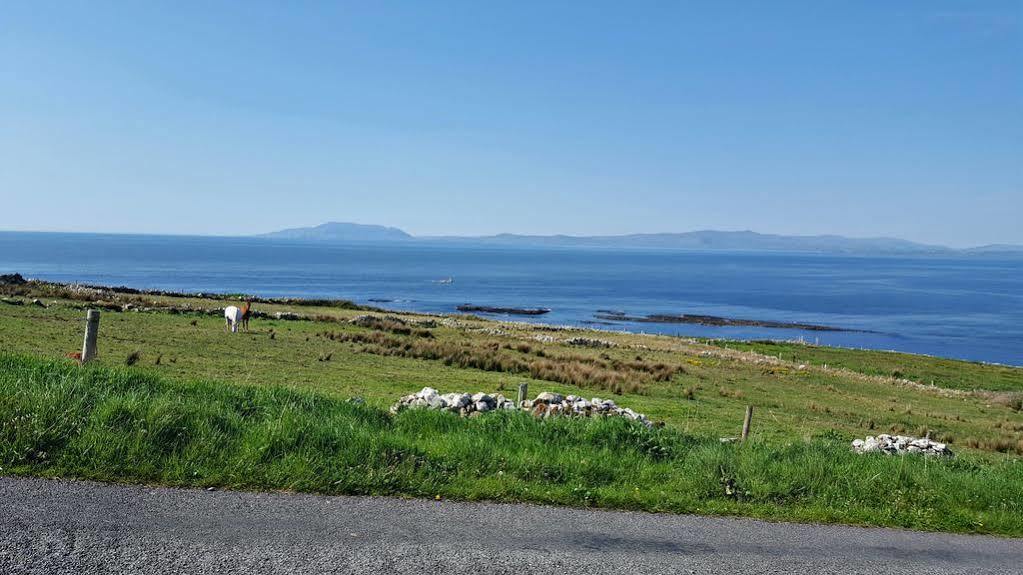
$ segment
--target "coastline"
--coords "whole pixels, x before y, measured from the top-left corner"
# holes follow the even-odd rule
[[[552,309],[542,316],[521,316],[527,321],[746,341],[803,339],[829,346],[888,350],[1005,364],[1023,364],[1023,311],[1016,286],[1023,282],[1023,267],[983,260],[880,259],[798,254],[685,253],[664,251],[556,250],[459,246],[441,249],[424,245],[322,244],[227,238],[0,234],[0,272],[13,271],[50,281],[161,290],[174,292],[247,293],[283,300],[351,298],[356,304],[421,313],[452,313],[459,304]],[[600,309],[618,310],[631,317],[684,314],[709,319],[687,323],[620,322],[608,326],[592,316]],[[784,323],[838,327],[844,331],[803,330]],[[454,284],[437,284],[434,280],[451,277]],[[956,286],[955,294],[941,286]],[[714,318],[752,321],[720,321]]]
[[[668,334],[632,329],[616,323],[581,322],[581,325],[527,321],[519,318],[536,317],[544,314],[535,312],[546,308],[522,308],[526,313],[499,311],[480,314],[455,309],[449,312],[420,311],[359,304],[352,300],[340,298],[267,297],[245,294],[184,291],[99,285],[91,283],[59,282],[28,278],[16,273],[0,274],[0,294],[5,298],[19,295],[16,291],[19,286],[80,292],[93,292],[93,295],[152,296],[164,298],[215,301],[247,301],[265,305],[307,307],[324,307],[348,310],[442,318],[449,317],[464,317],[492,323],[518,325],[524,328],[678,338],[685,341],[708,343],[719,346],[760,344],[770,344],[887,354],[1016,369],[1023,365],[961,358],[891,349],[832,345],[813,343],[801,338],[747,338],[707,337],[679,334]],[[203,310],[192,307],[163,306],[154,306],[170,313],[200,312],[212,315],[221,314],[221,308]],[[144,308],[125,308],[105,301],[103,296],[89,300],[98,307],[113,311],[148,310]],[[835,331],[857,333],[875,333],[865,330],[812,326],[824,331]],[[620,318],[622,311],[600,309],[596,315],[607,314]],[[804,329],[805,324],[787,324],[793,329]],[[263,312],[257,311],[255,317],[270,317]],[[521,308],[495,308],[490,309],[517,310]],[[644,321],[640,318],[639,325],[657,321]],[[693,323],[699,325],[698,321],[680,323]],[[715,319],[729,319],[708,316]],[[0,301],[0,305],[10,302]],[[769,324],[781,322],[761,322]],[[701,319],[707,316],[696,316]]]
[[[139,428],[110,420],[111,408],[148,391],[154,411],[131,416],[147,423],[171,405],[183,422],[203,417],[214,404],[240,441],[256,432],[273,446],[288,441],[287,455],[309,454],[302,425],[324,425],[324,437],[341,437],[343,449],[317,439],[324,466],[350,455],[337,476],[307,475],[299,457],[284,476],[270,458],[262,476],[235,466],[239,450],[211,437],[191,434],[187,451],[176,443],[177,433],[151,435],[171,441],[145,447],[154,469],[183,469],[162,459],[201,448],[218,463],[199,478],[162,474],[156,481],[220,487],[273,488],[312,477],[301,490],[392,490],[411,494],[421,489],[419,468],[438,471],[425,479],[431,496],[520,500],[705,513],[755,514],[761,503],[776,501],[775,490],[744,503],[722,488],[717,466],[760,472],[732,476],[738,486],[796,472],[819,493],[828,494],[834,483],[812,471],[825,462],[855,476],[862,485],[849,501],[822,494],[821,502],[837,502],[823,515],[811,515],[797,504],[806,493],[781,485],[787,501],[776,517],[891,522],[888,498],[866,501],[860,494],[875,493],[878,473],[903,470],[902,458],[860,456],[849,450],[850,441],[883,433],[927,436],[950,445],[957,458],[985,469],[985,480],[971,483],[971,495],[1015,500],[1012,460],[1023,453],[1017,426],[1005,425],[1023,410],[1023,371],[956,361],[780,343],[728,342],[483,318],[468,314],[424,314],[364,308],[334,299],[319,307],[302,302],[256,304],[251,327],[234,334],[225,330],[223,309],[245,298],[240,294],[143,295],[124,285],[113,291],[66,284],[28,282],[3,290],[15,304],[0,303],[0,323],[8,388],[25,394],[24,376],[34,374],[39,413],[57,413],[69,404],[86,406],[94,423],[77,429],[116,435],[79,441],[80,445],[129,445]],[[598,421],[541,419],[522,411],[511,430],[495,423],[502,415],[476,417],[408,410],[388,416],[395,401],[429,387],[440,394],[483,393],[512,399],[523,384],[531,397],[547,393],[609,399],[664,426],[639,427],[625,434]],[[84,309],[103,308],[97,359],[83,368],[65,357],[81,346]],[[973,523],[942,521],[943,529],[1018,532],[1003,520],[950,499]],[[126,455],[116,453],[108,466],[83,457],[76,472],[134,481],[147,466],[119,467]],[[635,476],[659,477],[666,472],[676,481],[669,509],[660,480],[639,486],[647,499],[636,499]],[[745,408],[756,407],[750,445],[720,442],[737,435]],[[959,488],[972,476],[959,463],[940,466],[950,474],[928,490],[950,482]],[[381,483],[344,484],[368,463],[379,467]],[[70,404],[58,390],[68,377],[82,379],[66,392],[99,395]],[[932,482],[939,461],[905,460]],[[357,438],[382,442],[368,458],[350,445]],[[576,489],[595,475],[621,477],[587,490]],[[541,465],[555,475],[537,475],[537,450],[551,454]],[[48,473],[48,462],[36,462],[25,473]],[[389,483],[397,466],[408,471],[400,484]],[[287,413],[289,434],[280,437],[280,413]],[[916,516],[902,525],[937,528]],[[481,448],[486,458],[486,476],[478,477]],[[394,441],[404,442],[399,460],[392,457]],[[63,456],[46,445],[48,460]],[[444,453],[436,452],[438,438],[445,438]],[[262,398],[259,410],[250,408],[253,397]],[[195,433],[218,426],[196,424]],[[452,470],[465,473],[451,484]],[[619,473],[623,457],[632,467]],[[549,452],[553,434],[560,447]],[[991,476],[1003,482],[993,491]],[[707,493],[694,502],[689,493]]]

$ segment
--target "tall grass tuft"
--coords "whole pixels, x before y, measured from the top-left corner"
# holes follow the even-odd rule
[[[595,388],[619,394],[628,393],[644,393],[646,383],[669,381],[677,374],[684,372],[683,368],[662,363],[628,362],[570,354],[562,355],[535,352],[528,344],[514,346],[497,342],[456,342],[436,341],[410,329],[385,323],[380,319],[367,316],[359,325],[376,329],[368,332],[321,332],[319,336],[334,341],[361,344],[357,352],[440,361],[445,365],[516,374],[527,374],[534,378],[582,387]],[[412,334],[415,338],[401,337]]]

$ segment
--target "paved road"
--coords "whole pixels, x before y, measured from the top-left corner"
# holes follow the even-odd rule
[[[218,573],[561,573],[862,573],[866,574],[1023,573],[1023,540],[814,525],[776,524],[747,520],[566,509],[528,505],[459,503],[370,497],[342,497],[202,491],[108,485],[86,482],[0,478],[0,573]]]

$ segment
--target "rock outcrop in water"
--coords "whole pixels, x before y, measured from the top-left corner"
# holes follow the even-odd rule
[[[476,312],[496,314],[515,315],[526,315],[533,316],[547,314],[552,310],[545,308],[525,308],[503,307],[482,306],[478,305],[465,304],[457,306],[457,311],[468,312]]]
[[[601,320],[643,323],[694,324],[712,326],[735,326],[769,328],[786,329],[798,329],[812,331],[859,331],[840,327],[779,321],[730,318],[708,315],[684,314],[654,314],[643,316],[630,316],[622,312],[605,312],[597,312],[594,317]]]

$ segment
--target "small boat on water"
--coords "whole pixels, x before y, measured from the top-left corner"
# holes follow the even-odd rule
[[[453,278],[451,277],[447,277],[447,278],[436,280],[432,280],[432,283],[441,284],[452,284],[453,282]]]

